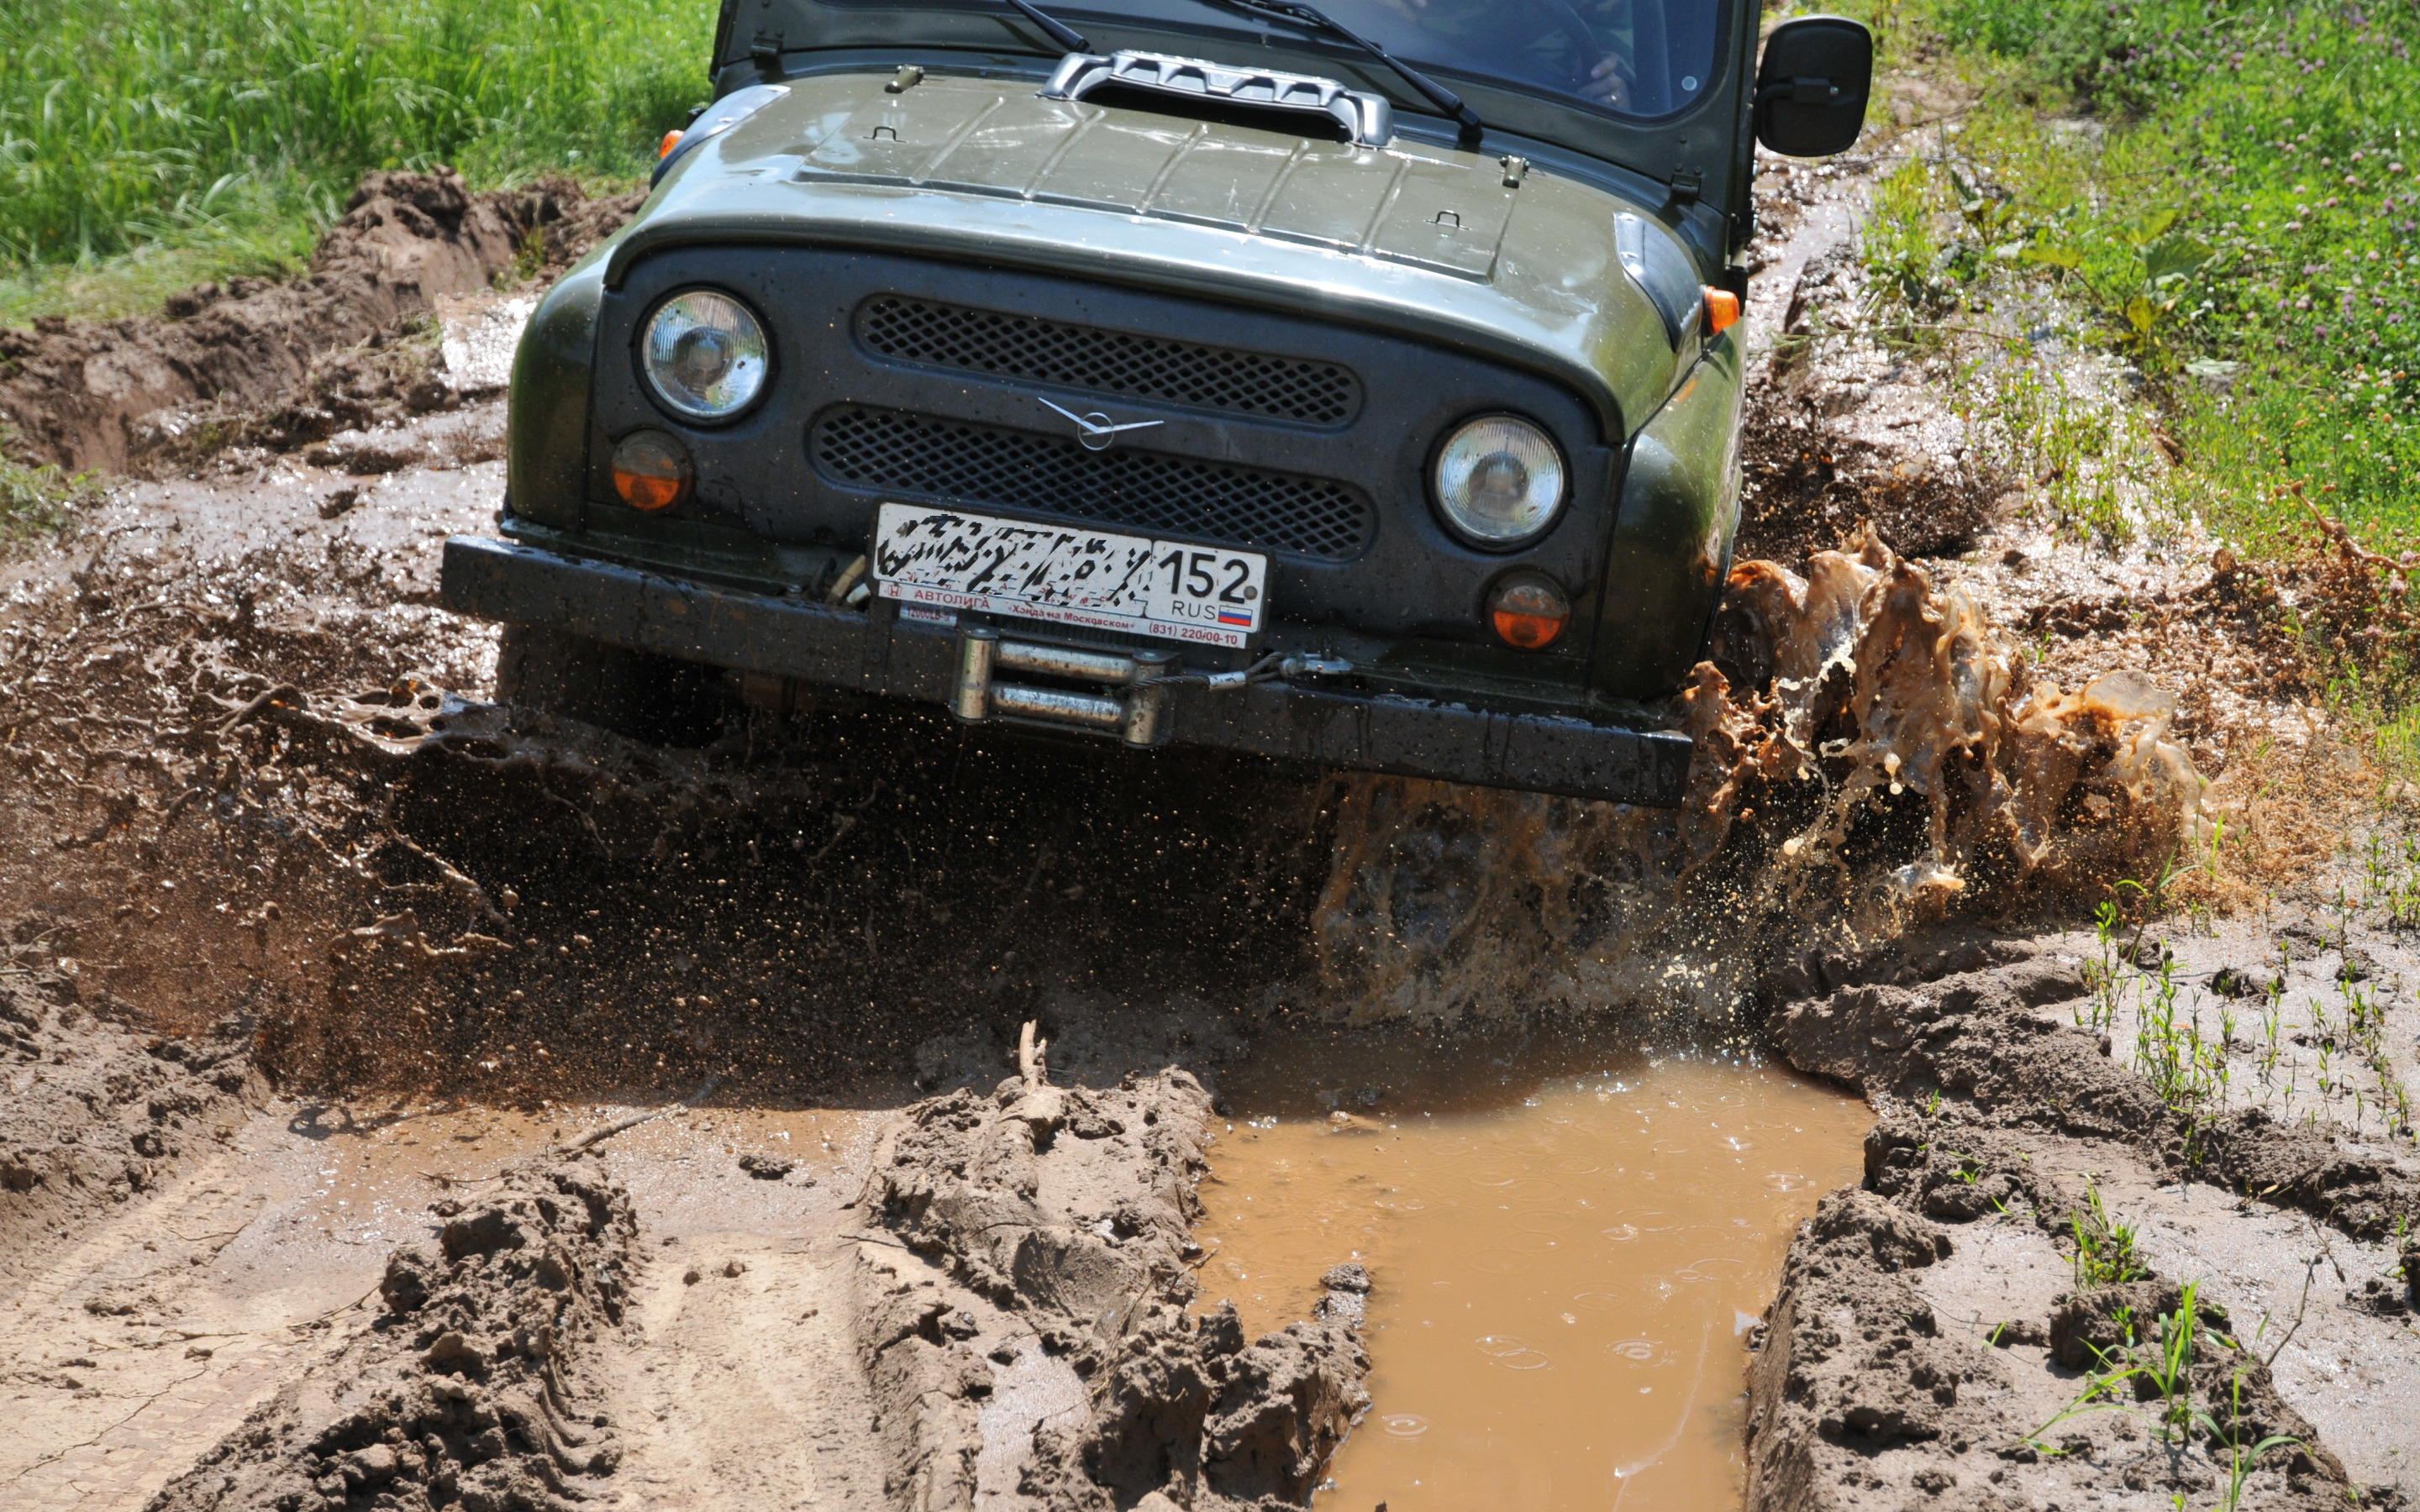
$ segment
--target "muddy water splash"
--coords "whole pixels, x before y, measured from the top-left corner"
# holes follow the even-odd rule
[[[1333,1114],[1289,1100],[1276,1115],[1251,1086],[1235,1088],[1236,1125],[1214,1145],[1199,1237],[1213,1252],[1201,1271],[1203,1303],[1233,1299],[1255,1335],[1318,1304],[1317,1278],[1331,1265],[1360,1262],[1373,1276],[1366,1326],[1373,1405],[1327,1467],[1336,1489],[1315,1504],[1359,1512],[1381,1502],[1392,1509],[1706,1507],[1735,1504],[1742,1486],[1740,1383],[1747,1327],[1771,1297],[1771,1277],[1794,1228],[1826,1189],[1854,1179],[1867,1113],[1860,1103],[1777,1072],[1699,1060],[1481,1054],[1458,1057],[1460,1078],[1406,1089],[1382,1067],[1358,1068],[1388,1088],[1369,1106],[1348,1088]]]
[[[2149,872],[2208,841],[2202,778],[2168,731],[2176,700],[2136,673],[2113,673],[2074,693],[2031,678],[2021,649],[2000,638],[1963,589],[1944,589],[1869,533],[1850,550],[1814,553],[1806,578],[1764,560],[1737,564],[1716,621],[1714,659],[1698,665],[1675,709],[1697,747],[1682,807],[1668,812],[1390,778],[1347,778],[1338,805],[1336,858],[1314,920],[1322,985],[1348,1021],[1502,1014],[1539,1007],[1689,1013],[1701,1024],[1728,1025],[1772,951],[1797,942],[1868,942],[1954,910],[1998,907],[2027,887],[2075,891]]]

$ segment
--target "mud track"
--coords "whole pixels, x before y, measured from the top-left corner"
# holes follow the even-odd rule
[[[613,208],[464,196],[458,183],[367,183],[310,284],[196,295],[173,319],[10,334],[0,404],[39,455],[133,468],[57,556],[0,567],[0,1391],[23,1429],[0,1449],[0,1503],[29,1507],[729,1506],[1150,1508],[1304,1505],[1365,1401],[1364,1296],[1390,1282],[1349,1269],[1294,1323],[1249,1338],[1195,1283],[1197,1186],[1217,1160],[1221,1070],[1303,1032],[1435,1040],[1509,1023],[1618,1019],[1644,1043],[1767,1056],[1860,1094],[1875,1109],[1864,1182],[1823,1200],[1779,1277],[1752,1356],[1745,1450],[1747,1505],[2015,1507],[2216,1502],[2241,1444],[2248,1505],[2394,1505],[2420,1449],[2410,1220],[2420,1214],[2420,1160],[2386,1114],[2389,1075],[2419,1076],[2420,967],[2398,938],[2306,905],[2321,894],[2282,841],[2268,886],[2286,900],[2127,939],[2123,961],[2073,927],[2095,888],[2171,852],[2293,709],[2258,597],[2224,562],[2105,561],[2049,540],[1967,448],[1922,364],[1851,343],[1760,364],[1749,472],[1755,486],[1722,655],[1680,711],[1700,740],[1689,808],[1673,816],[1183,756],[1139,763],[957,732],[939,717],[830,712],[779,719],[713,701],[663,748],[483,702],[493,686],[493,629],[434,607],[436,550],[455,532],[485,529],[501,495],[501,409],[422,322],[610,227]],[[1754,316],[1770,332],[1825,330],[1857,298],[1854,218],[1872,164],[1769,172]],[[2240,1093],[2214,1117],[2183,1119],[2155,1095],[2131,1049],[2159,983],[2180,981],[2215,1023]],[[2141,1410],[2062,1418],[2104,1355],[2198,1285],[2188,1401],[2200,1422]],[[2076,1271],[2077,1218],[2098,1202],[2140,1234],[2144,1274],[2113,1289]],[[2386,1071],[2346,1069],[2344,1002],[2357,980]],[[2273,1044],[2258,1071],[2248,981],[2309,1041]],[[2320,742],[2293,769],[2302,801],[2319,807],[2336,779]],[[2091,628],[2112,605],[2161,611],[2121,641]],[[2225,657],[2266,662],[2278,678],[2217,678]],[[2021,663],[2007,649],[2051,627],[2052,652]]]

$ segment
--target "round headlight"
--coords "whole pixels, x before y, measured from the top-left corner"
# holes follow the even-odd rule
[[[1490,549],[1510,549],[1537,539],[1555,522],[1565,495],[1565,467],[1557,446],[1539,426],[1518,418],[1497,415],[1471,420],[1452,434],[1437,455],[1434,483],[1440,510],[1450,528],[1469,544]]]
[[[690,290],[664,301],[650,316],[643,335],[643,368],[659,401],[678,416],[702,423],[727,420],[743,411],[760,395],[769,372],[770,347],[760,323],[747,306],[730,296],[708,290]]]

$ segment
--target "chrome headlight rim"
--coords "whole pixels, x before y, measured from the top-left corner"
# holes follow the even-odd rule
[[[1466,415],[1447,428],[1432,452],[1427,468],[1427,484],[1433,511],[1447,532],[1461,545],[1492,554],[1507,554],[1528,549],[1548,536],[1567,514],[1573,486],[1571,465],[1553,431],[1535,418],[1512,410],[1487,410]],[[1466,523],[1449,500],[1445,470],[1451,449],[1477,426],[1492,423],[1510,423],[1535,434],[1552,458],[1558,485],[1554,498],[1534,526],[1515,535],[1490,534]]]
[[[733,290],[708,285],[691,285],[670,291],[654,301],[637,326],[632,353],[643,388],[659,408],[681,425],[704,428],[728,424],[751,413],[773,388],[778,365],[778,353],[764,318],[747,300]],[[762,369],[752,389],[740,401],[721,409],[697,405],[659,376],[650,355],[659,321],[678,301],[704,296],[728,302],[752,326],[762,351]]]

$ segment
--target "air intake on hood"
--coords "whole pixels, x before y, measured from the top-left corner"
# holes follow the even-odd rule
[[[1117,103],[1280,131],[1298,130],[1303,116],[1321,118],[1357,147],[1384,147],[1394,138],[1390,102],[1381,96],[1351,89],[1331,80],[1143,52],[1120,52],[1109,55],[1071,54],[1064,58],[1041,94],[1047,100],[1085,100],[1102,93],[1119,96]]]

